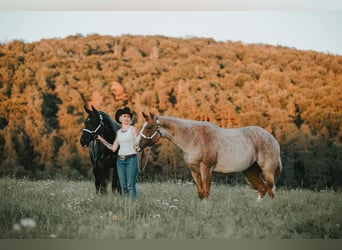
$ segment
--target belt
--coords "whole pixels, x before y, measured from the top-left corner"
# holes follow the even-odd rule
[[[137,155],[135,154],[131,154],[129,155],[118,155],[119,160],[124,161]]]

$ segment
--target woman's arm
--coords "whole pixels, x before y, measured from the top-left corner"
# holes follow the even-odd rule
[[[111,144],[104,139],[104,138],[99,135],[95,138],[99,141],[110,150],[114,152],[117,150],[119,145],[118,138],[116,137],[114,142],[115,143]]]

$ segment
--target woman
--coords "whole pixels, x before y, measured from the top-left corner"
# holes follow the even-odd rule
[[[136,185],[136,181],[138,174],[138,167],[137,150],[136,152],[137,145],[138,131],[135,127],[131,125],[133,114],[129,108],[125,107],[126,108],[120,109],[116,112],[115,117],[116,121],[121,124],[121,129],[117,131],[117,135],[115,140],[113,144],[108,143],[105,139],[98,135],[96,139],[103,143],[106,147],[115,152],[118,148],[120,146],[118,154],[117,163],[117,169],[121,187],[122,196],[126,196],[130,195],[133,200],[136,200],[137,196]]]

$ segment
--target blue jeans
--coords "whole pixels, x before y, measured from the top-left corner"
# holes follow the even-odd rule
[[[126,196],[130,195],[133,200],[136,200],[137,195],[136,186],[136,182],[138,174],[138,162],[137,155],[134,155],[124,160],[120,159],[119,155],[117,161],[117,169],[121,187],[121,194],[122,196]]]

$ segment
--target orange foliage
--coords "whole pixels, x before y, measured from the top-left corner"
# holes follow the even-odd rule
[[[51,39],[33,43],[26,43],[15,41],[0,45],[0,121],[8,121],[3,127],[0,122],[0,147],[5,151],[7,158],[18,157],[18,131],[23,130],[29,139],[27,143],[32,145],[37,165],[47,169],[57,165],[62,166],[80,155],[80,165],[86,168],[88,162],[86,150],[80,148],[78,141],[85,117],[83,105],[94,106],[112,116],[117,108],[128,105],[138,113],[138,127],[142,122],[139,112],[151,110],[161,115],[169,115],[193,119],[211,121],[222,127],[235,127],[249,125],[259,125],[273,133],[282,144],[291,141],[292,137],[302,135],[312,138],[319,135],[328,142],[338,146],[342,144],[342,57],[310,51],[300,51],[288,48],[254,44],[249,45],[238,42],[217,42],[212,39],[193,38],[189,39],[171,38],[159,36],[133,36],[125,35],[120,37],[102,36],[94,34],[86,37],[80,35],[70,36],[64,39]],[[161,146],[161,155],[167,151]],[[0,159],[0,165],[7,159]],[[301,130],[303,126],[308,130]],[[302,149],[308,145],[301,145]]]

